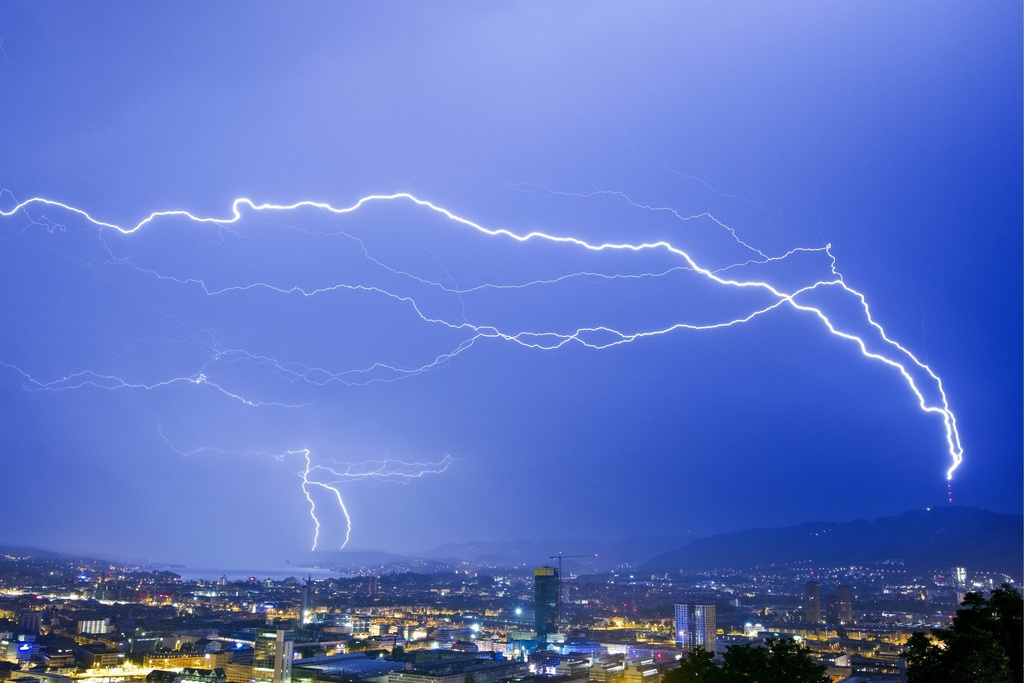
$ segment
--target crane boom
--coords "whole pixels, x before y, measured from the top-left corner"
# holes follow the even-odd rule
[[[560,628],[562,612],[561,608],[562,600],[562,591],[561,582],[563,573],[562,566],[562,560],[565,558],[596,558],[599,554],[564,555],[560,550],[557,555],[549,556],[549,559],[558,559],[558,592],[556,610],[556,625]]]

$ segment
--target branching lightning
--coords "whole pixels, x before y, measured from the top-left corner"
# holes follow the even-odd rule
[[[319,538],[320,522],[316,515],[316,508],[314,500],[310,493],[310,487],[318,487],[333,494],[344,517],[346,526],[345,536],[341,548],[346,547],[352,530],[351,519],[338,487],[343,483],[367,479],[406,482],[432,474],[440,474],[447,470],[453,459],[447,453],[441,461],[434,463],[410,463],[398,460],[385,459],[348,465],[342,470],[323,464],[313,464],[308,449],[300,452],[304,456],[305,468],[301,474],[303,491],[310,505],[310,513],[315,525],[315,531],[312,549],[316,551]],[[325,475],[325,481],[315,477]],[[288,455],[297,453],[292,451]]]
[[[311,449],[288,450],[282,453],[251,451],[241,453],[206,446],[188,451],[183,451],[176,447],[164,433],[159,424],[156,431],[170,450],[184,457],[219,455],[239,455],[253,457],[268,457],[287,465],[293,459],[300,459],[303,467],[295,473],[301,480],[300,487],[309,505],[309,513],[314,525],[314,531],[311,550],[316,551],[320,540],[321,522],[312,490],[319,489],[325,491],[335,500],[344,520],[344,537],[338,549],[344,549],[350,540],[352,525],[350,514],[339,489],[342,484],[365,480],[405,483],[427,476],[444,473],[453,462],[453,458],[447,454],[438,462],[407,462],[390,458],[347,464],[343,467],[337,462],[314,462]]]
[[[613,254],[667,258],[672,265],[611,273],[598,267],[577,269],[546,277],[467,285],[421,276],[374,256],[360,239],[340,230],[336,234],[358,242],[364,258],[390,275],[421,288],[411,292],[398,286],[341,281],[313,286],[257,281],[214,284],[201,277],[176,275],[136,263],[132,257],[110,257],[103,265],[129,268],[140,275],[174,286],[189,287],[207,297],[225,297],[261,291],[276,297],[329,297],[344,293],[376,299],[410,315],[412,320],[455,336],[446,348],[412,364],[369,358],[351,367],[332,368],[216,344],[208,346],[209,360],[191,374],[152,382],[129,381],[115,374],[83,370],[57,378],[42,379],[12,363],[0,362],[20,374],[28,389],[52,391],[91,387],[113,390],[152,390],[177,385],[206,386],[249,407],[300,408],[308,403],[257,399],[211,377],[211,368],[231,362],[263,368],[292,385],[320,387],[388,382],[425,373],[450,361],[482,340],[495,340],[541,351],[552,351],[573,343],[596,351],[682,331],[705,331],[737,326],[786,307],[817,320],[827,333],[854,346],[864,357],[896,371],[915,398],[920,411],[940,417],[951,462],[945,477],[950,480],[964,456],[956,421],[940,377],[909,350],[889,336],[873,316],[865,295],[847,284],[838,269],[831,245],[795,248],[773,255],[742,240],[735,229],[706,212],[686,216],[675,209],[635,201],[621,192],[602,191],[594,193],[554,193],[581,198],[600,196],[620,199],[634,209],[669,215],[680,221],[703,220],[726,232],[743,254],[735,263],[713,267],[699,263],[691,253],[663,239],[636,241],[595,241],[550,230],[520,230],[487,226],[410,193],[370,194],[345,207],[317,201],[301,201],[288,204],[258,203],[248,198],[235,199],[225,216],[205,216],[178,209],[152,212],[133,225],[121,225],[97,218],[81,208],[43,197],[27,199],[0,213],[0,217],[24,216],[33,225],[52,231],[64,228],[42,214],[42,210],[59,211],[101,231],[130,236],[164,221],[177,220],[236,232],[249,214],[281,215],[313,210],[329,217],[349,216],[372,204],[405,204],[440,219],[465,232],[512,245],[547,244],[571,250],[579,256]],[[464,307],[456,314],[432,309],[422,298],[431,291],[459,298],[489,291],[512,295],[521,291],[576,282],[654,281],[685,274],[724,290],[758,295],[758,303],[745,303],[745,309],[711,321],[678,320],[658,325],[583,324],[565,329],[515,326],[466,314]],[[447,456],[438,463],[409,463],[387,459],[346,466],[313,462],[308,450],[288,451],[287,455],[302,458],[301,483],[315,525],[314,548],[319,539],[320,525],[312,492],[318,488],[335,496],[346,522],[346,544],[352,522],[338,488],[344,483],[371,478],[402,482],[446,470],[451,461]],[[827,273],[797,286],[774,283],[764,276],[743,276],[752,268],[766,268],[804,256],[827,260]],[[859,313],[856,326],[843,321],[818,300],[836,296]],[[529,185],[528,190],[550,194],[547,189]]]
[[[284,408],[301,408],[308,404],[291,404],[276,402],[251,400],[230,391],[210,380],[201,372],[191,377],[177,377],[149,384],[133,382],[129,382],[117,376],[100,374],[89,370],[79,372],[48,381],[40,381],[15,365],[0,361],[0,365],[14,371],[23,377],[29,390],[48,391],[68,390],[89,387],[111,390],[129,389],[144,390],[154,390],[184,383],[188,384],[209,386],[225,396],[250,407],[265,407],[272,406]]]

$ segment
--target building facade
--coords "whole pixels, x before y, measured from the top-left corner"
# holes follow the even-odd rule
[[[716,608],[713,604],[676,604],[674,617],[676,646],[685,653],[699,648],[712,653],[716,653],[717,637]]]
[[[853,622],[852,609],[852,588],[848,585],[839,585],[837,588],[837,608],[839,625],[851,625]]]
[[[560,585],[560,578],[555,567],[535,567],[534,574],[535,620],[535,630],[538,638],[544,640],[549,634],[558,633]]]
[[[252,680],[256,683],[291,683],[291,669],[294,646],[294,635],[292,631],[278,630],[259,630],[256,635],[253,659]]]
[[[817,581],[809,581],[805,584],[804,605],[805,609],[806,621],[810,623],[822,623],[822,611],[820,587]]]

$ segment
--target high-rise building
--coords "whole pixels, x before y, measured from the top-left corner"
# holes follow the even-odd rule
[[[837,594],[829,597],[826,601],[826,623],[831,628],[837,628],[849,625],[853,623],[852,611],[852,592],[850,587],[845,585],[837,586]]]
[[[804,605],[805,609],[806,621],[810,623],[820,623],[822,620],[820,589],[818,582],[814,581],[808,581],[805,585]]]
[[[311,582],[311,575],[304,582],[301,594],[301,598],[298,623],[300,627],[306,624],[308,620],[308,602],[309,586]]]
[[[715,605],[707,604],[675,604],[675,636],[676,644],[684,653],[700,648],[712,653],[716,653],[716,636],[717,630]]]
[[[558,633],[560,585],[560,578],[555,567],[539,567],[534,569],[535,583],[534,587],[535,607],[535,630],[538,638],[545,639],[549,634]]]
[[[966,588],[967,582],[967,572],[965,567],[953,567],[951,570],[951,575],[954,587],[958,590],[962,590]]]
[[[294,635],[292,631],[264,629],[257,631],[253,656],[253,667],[252,680],[256,683],[291,683],[291,666],[293,657]]]
[[[841,585],[837,587],[838,609],[838,616],[840,625],[848,625],[853,623],[852,610],[852,591],[850,586],[846,585]]]
[[[841,626],[841,622],[839,614],[839,599],[837,595],[832,595],[825,598],[824,602],[825,622],[829,628],[837,628]]]

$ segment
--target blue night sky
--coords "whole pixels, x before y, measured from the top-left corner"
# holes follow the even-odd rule
[[[0,320],[0,459],[7,523],[0,542],[221,566],[281,563],[310,549],[320,519],[318,546],[417,551],[448,541],[708,534],[755,526],[879,516],[946,503],[950,452],[944,415],[919,406],[942,406],[939,377],[964,455],[951,483],[954,503],[1013,513],[1022,510],[1022,20],[1020,2],[849,2],[169,3],[5,3],[0,6]],[[309,200],[344,210],[370,194],[418,197],[370,200],[343,214],[313,207],[231,211],[236,197],[282,206]],[[811,307],[883,359],[866,358],[854,341],[833,334]],[[179,210],[220,223],[167,214],[123,234],[155,212]],[[583,246],[669,244],[631,250]]]

